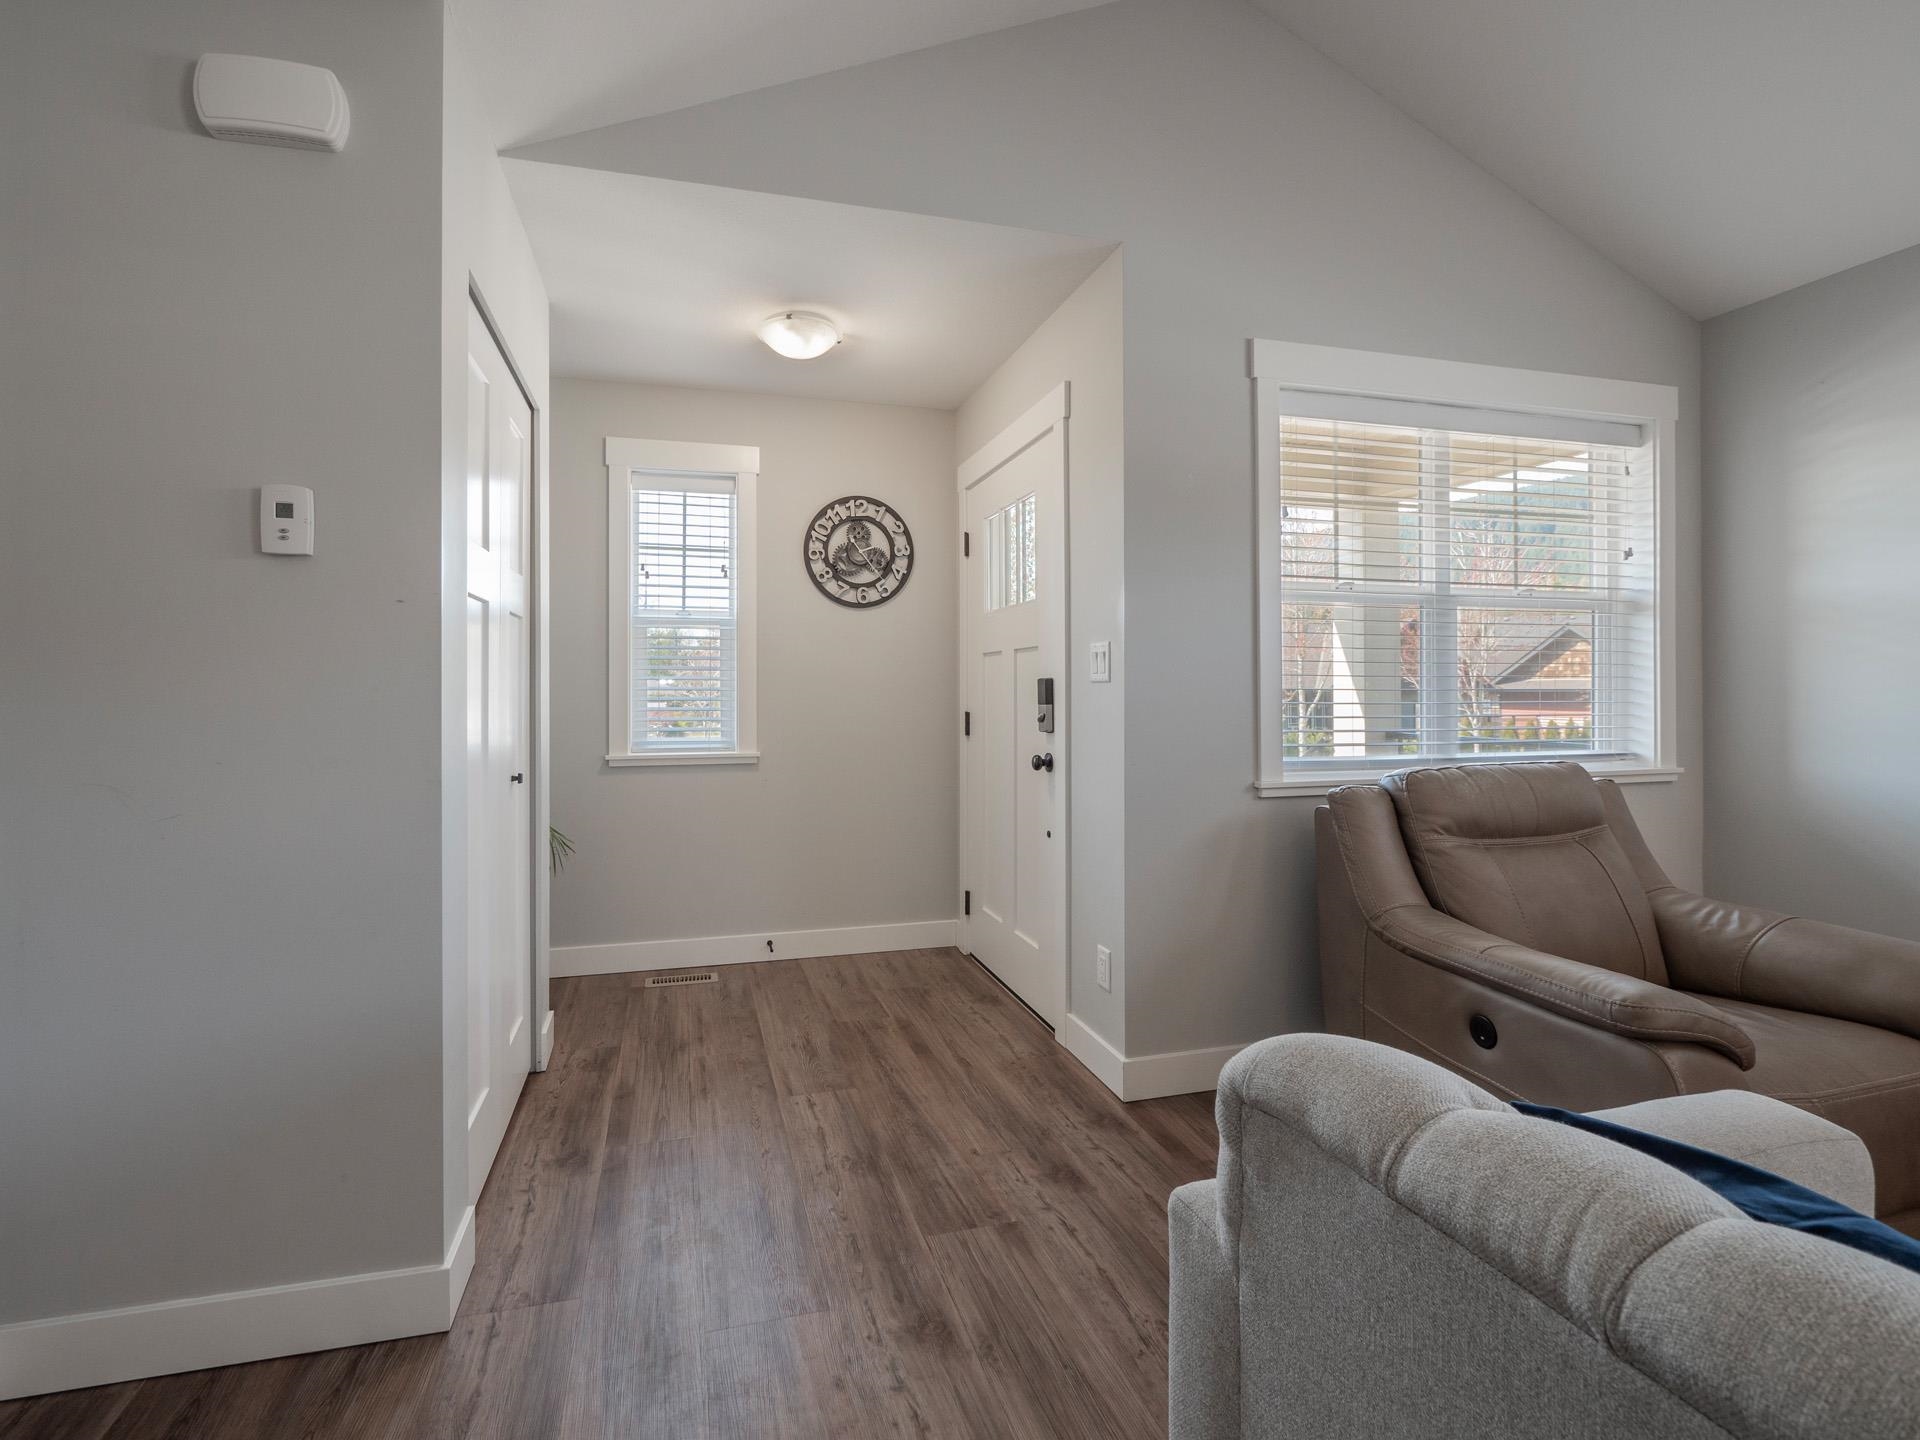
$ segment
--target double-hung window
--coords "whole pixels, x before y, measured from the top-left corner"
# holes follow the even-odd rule
[[[1664,580],[1671,499],[1662,468],[1671,451],[1676,398],[1672,388],[1260,341],[1254,347],[1259,424],[1260,710],[1259,791],[1286,794],[1423,763],[1565,758],[1614,774],[1671,774],[1671,648]]]
[[[759,464],[757,448],[609,438],[606,442],[609,544],[609,763],[616,765],[750,763],[757,758],[755,724],[754,490]]]

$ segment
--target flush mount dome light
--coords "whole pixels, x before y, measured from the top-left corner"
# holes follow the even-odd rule
[[[803,360],[817,357],[832,349],[842,339],[838,327],[823,315],[803,311],[784,311],[769,317],[758,329],[758,335],[770,348],[783,357]]]

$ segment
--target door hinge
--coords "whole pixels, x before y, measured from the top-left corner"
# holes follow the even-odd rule
[[[970,889],[963,891],[963,915],[970,916],[971,910],[971,894]]]
[[[963,711],[963,735],[970,737],[971,731],[971,716],[969,711]]]
[[[970,557],[970,532],[963,531],[963,557]]]

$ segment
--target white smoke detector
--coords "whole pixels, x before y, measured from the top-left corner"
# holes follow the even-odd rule
[[[193,93],[198,119],[213,137],[246,142],[338,152],[344,148],[350,127],[349,102],[336,76],[328,69],[269,58],[211,53],[201,56],[194,73]]]

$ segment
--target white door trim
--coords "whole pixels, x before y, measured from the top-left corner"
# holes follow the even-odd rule
[[[1003,431],[977,450],[959,466],[956,486],[962,495],[987,474],[998,468],[1044,435],[1055,425],[1069,418],[1069,383],[1063,382],[1038,401]]]
[[[1058,532],[1050,546],[1058,573],[1058,604],[1052,608],[1052,626],[1062,670],[1055,683],[1056,718],[1067,741],[1061,745],[1062,773],[1058,826],[1063,842],[1053,852],[1051,881],[1054,889],[1054,941],[1058,964],[1055,1012],[1064,1024],[1070,1012],[1071,937],[1070,888],[1072,752],[1071,679],[1068,519],[1071,499],[1071,456],[1067,425],[1070,414],[1070,382],[1063,381],[957,466],[955,499],[958,528],[967,535],[968,492],[980,481],[1055,431],[1060,436],[1062,477]],[[970,807],[966,793],[968,735],[963,730],[957,741],[957,769],[961,790],[958,882],[963,897],[970,889],[969,867],[973,852]],[[963,705],[968,695],[968,671],[972,641],[966,589],[974,573],[963,558],[957,582],[961,592],[960,622],[955,661]],[[969,907],[963,901],[956,934],[958,947],[971,956]]]

